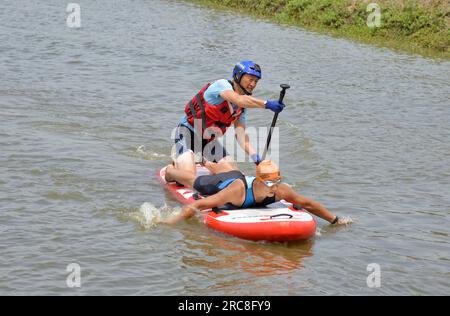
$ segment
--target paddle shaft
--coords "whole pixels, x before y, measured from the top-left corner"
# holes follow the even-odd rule
[[[280,113],[275,113],[273,118],[269,132],[266,143],[262,158],[264,161],[271,141],[272,133],[277,121],[278,115]],[[286,90],[290,88],[290,86],[286,84],[279,85],[282,89],[280,93],[279,100],[279,101],[281,104],[283,100],[286,92]]]

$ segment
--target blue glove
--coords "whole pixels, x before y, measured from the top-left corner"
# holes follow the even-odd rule
[[[256,165],[260,165],[259,164],[261,161],[261,157],[257,154],[253,154],[252,156],[251,154],[251,159],[253,160]]]
[[[284,104],[279,102],[279,100],[267,100],[265,106],[266,109],[269,109],[276,113],[280,113],[284,108],[285,106]]]

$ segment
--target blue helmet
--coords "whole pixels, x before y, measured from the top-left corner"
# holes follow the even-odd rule
[[[236,82],[240,84],[243,75],[246,74],[253,75],[261,79],[262,77],[261,67],[259,65],[252,61],[241,61],[234,67],[233,74],[233,78]]]

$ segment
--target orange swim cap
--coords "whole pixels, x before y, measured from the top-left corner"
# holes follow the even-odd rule
[[[279,168],[275,163],[270,160],[265,160],[261,162],[260,162],[256,170],[256,178],[263,181],[276,181],[280,180],[281,177]]]

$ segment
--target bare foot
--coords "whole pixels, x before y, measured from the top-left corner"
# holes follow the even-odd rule
[[[214,168],[216,164],[212,162],[208,161],[207,160],[204,164],[205,167],[209,170],[211,175],[215,175],[216,174],[215,169],[216,168]]]
[[[207,162],[205,163],[205,167],[210,171],[212,175],[222,173],[231,171],[235,170],[239,170],[236,166],[235,168],[233,164],[226,161],[220,161],[219,163]]]

